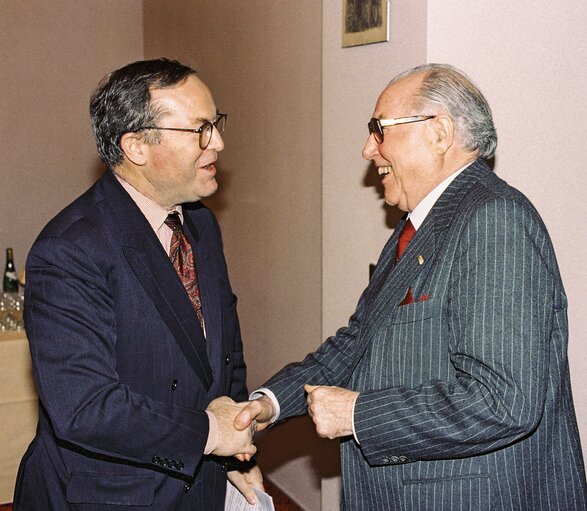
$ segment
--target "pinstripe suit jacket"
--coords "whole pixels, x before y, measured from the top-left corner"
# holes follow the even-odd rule
[[[385,246],[372,279],[348,324],[302,362],[287,366],[265,385],[274,392],[281,406],[281,418],[306,413],[303,383],[342,386],[361,392],[355,406],[354,423],[359,444],[351,437],[342,440],[343,509],[357,510],[566,510],[585,510],[587,498],[584,467],[572,399],[567,358],[567,302],[551,241],[540,217],[527,198],[493,174],[484,162],[478,160],[461,173],[440,197],[397,264],[394,259],[401,224]],[[411,286],[416,303],[399,306]]]

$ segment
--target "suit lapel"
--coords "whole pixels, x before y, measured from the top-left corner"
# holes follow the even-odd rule
[[[437,201],[409,244],[399,262],[395,262],[399,234],[405,222],[400,222],[381,256],[382,272],[376,271],[373,281],[370,285],[361,339],[363,346],[359,349],[355,364],[359,361],[370,338],[371,325],[379,324],[376,318],[382,318],[387,323],[397,312],[400,304],[410,287],[418,280],[422,281],[426,274],[434,270],[435,260],[446,235],[447,229],[454,220],[457,208],[473,184],[492,172],[483,160],[477,160],[457,176]],[[414,296],[415,301],[421,296]]]
[[[122,250],[132,270],[156,308],[203,385],[208,390],[212,384],[212,373],[206,351],[206,342],[202,335],[198,320],[188,296],[169,259],[154,232],[139,209],[117,181],[113,174],[109,173],[104,177],[106,190],[105,197],[114,212],[116,221],[120,229]],[[197,237],[197,231],[193,230],[192,237]]]
[[[212,255],[214,250],[208,230],[207,224],[199,221],[200,215],[198,210],[191,212],[191,208],[184,207],[184,230],[194,252],[206,329],[206,341],[208,360],[220,360],[221,340],[221,329],[222,321],[219,288]],[[212,369],[215,373],[219,368],[212,363]]]

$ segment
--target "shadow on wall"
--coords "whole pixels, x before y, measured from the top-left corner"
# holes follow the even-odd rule
[[[258,446],[258,463],[263,473],[270,477],[276,470],[295,459],[308,457],[310,467],[313,472],[312,476],[314,486],[318,491],[321,486],[321,479],[340,475],[339,448],[339,442],[335,440],[322,439],[317,434],[312,421],[307,415],[290,419],[268,430],[261,432],[256,442]],[[278,477],[275,482],[279,482]]]
[[[381,178],[378,174],[375,164],[372,162],[367,166],[363,180],[363,185],[366,187],[373,187],[381,199],[384,199],[384,187],[381,182]],[[385,214],[385,222],[387,227],[394,230],[405,213],[396,207],[392,207],[383,202],[381,203]]]
[[[362,184],[366,187],[370,187],[374,188],[381,199],[384,199],[384,188],[381,182],[381,178],[378,174],[375,164],[371,162],[366,169]],[[382,207],[385,213],[385,223],[388,228],[395,229],[401,219],[406,213],[400,210],[396,206],[392,207],[383,202]],[[494,171],[496,160],[495,156],[486,162],[488,164],[492,171]]]

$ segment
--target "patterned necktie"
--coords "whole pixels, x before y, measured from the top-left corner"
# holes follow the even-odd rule
[[[191,301],[203,332],[204,332],[204,321],[194,254],[192,248],[185,235],[183,229],[178,213],[170,213],[165,221],[166,225],[171,228],[173,232],[171,242],[169,257]]]
[[[416,231],[413,225],[408,218],[400,234],[397,248],[396,261],[398,261],[403,254],[414,235]]]

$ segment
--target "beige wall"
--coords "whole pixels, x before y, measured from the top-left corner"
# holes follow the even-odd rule
[[[391,6],[390,42],[350,48],[341,48],[342,1],[324,0],[323,62],[323,138],[322,167],[323,290],[323,336],[330,335],[347,320],[354,310],[360,294],[368,283],[369,263],[376,261],[383,246],[400,216],[399,212],[390,213],[381,196],[382,188],[374,167],[362,158],[361,152],[368,135],[367,124],[379,94],[393,76],[426,60],[426,2],[394,2]]]
[[[393,1],[391,5],[390,42],[350,48],[341,48],[342,1],[336,0],[323,0],[323,52],[322,209],[322,264],[323,268],[322,337],[326,338],[347,322],[355,307],[361,293],[368,283],[369,264],[377,261],[380,252],[399,216],[397,211],[390,211],[383,202],[380,181],[374,168],[362,159],[361,152],[367,137],[367,122],[371,116],[377,97],[390,79],[403,70],[426,61],[426,2]],[[322,511],[338,511],[339,482],[331,470],[324,474],[322,488]]]
[[[2,0],[0,22],[0,168],[0,264],[4,265],[4,250],[8,245],[14,247],[17,269],[22,271],[26,255],[35,237],[48,220],[94,181],[102,168],[96,153],[89,121],[88,108],[89,95],[105,73],[129,61],[141,58],[143,53],[142,1],[62,0],[55,2],[40,0]]]

